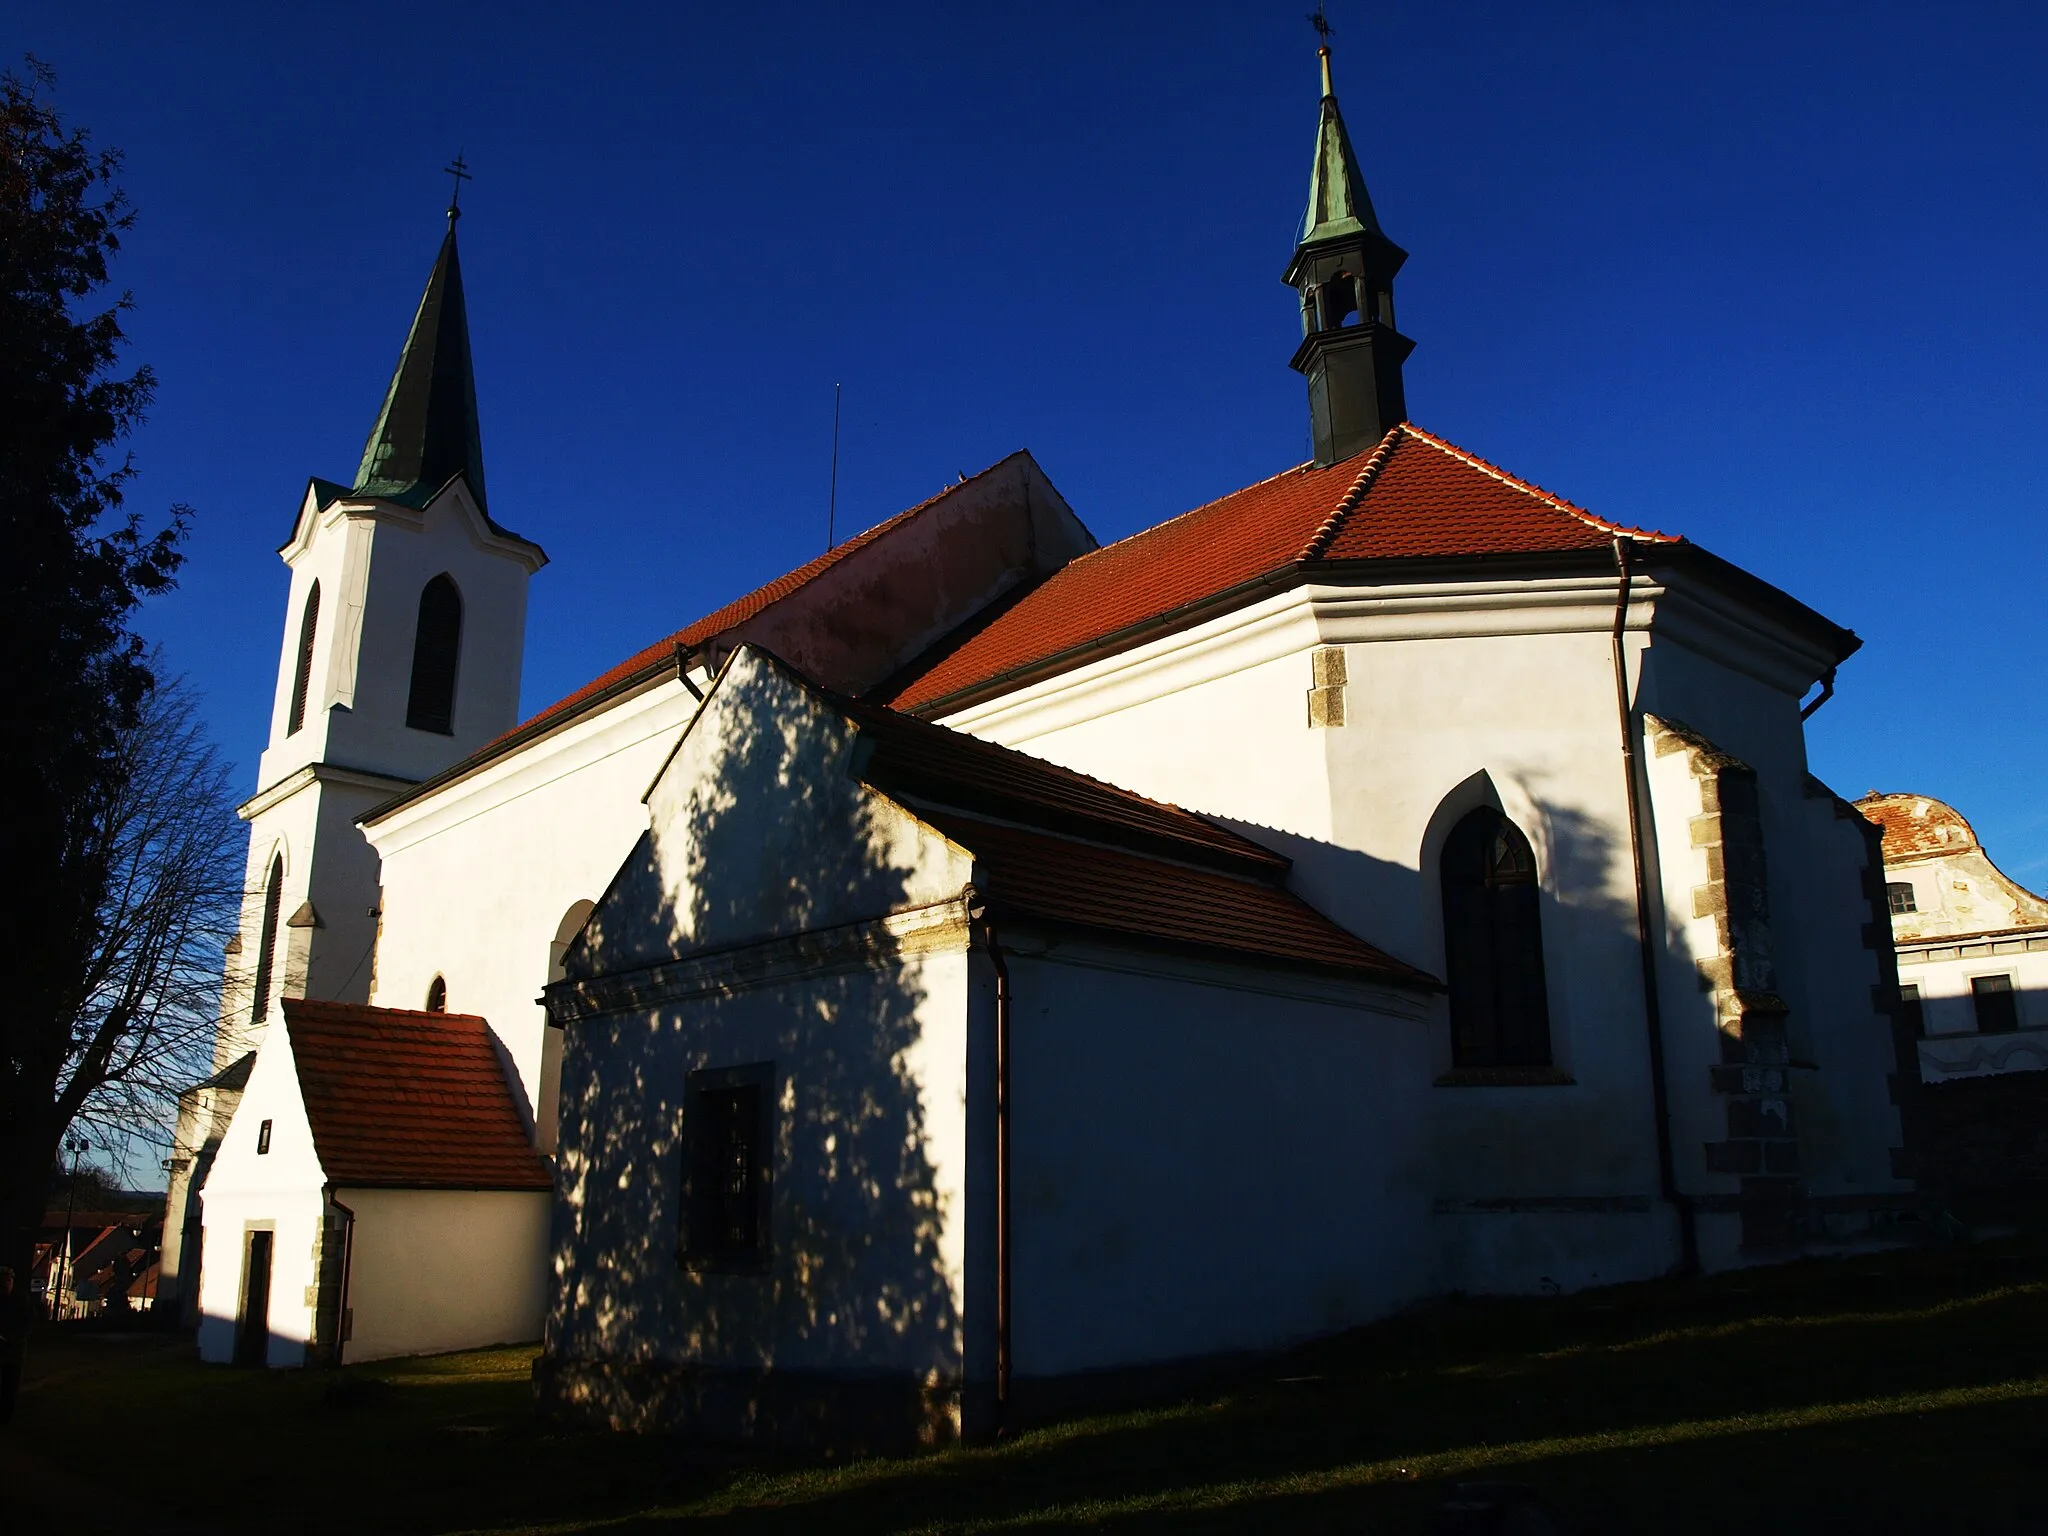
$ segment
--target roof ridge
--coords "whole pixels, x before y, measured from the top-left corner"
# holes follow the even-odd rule
[[[1403,422],[1399,430],[1404,430],[1448,455],[1513,488],[1532,496],[1605,532],[1672,543],[1684,542],[1683,536],[1617,523],[1599,516],[1458,446],[1410,422]]]
[[[1325,520],[1316,530],[1297,557],[1301,562],[1316,559],[1325,551],[1345,520],[1367,494],[1391,455],[1394,444],[1407,424],[1401,422],[1388,431],[1373,451],[1350,488]]]

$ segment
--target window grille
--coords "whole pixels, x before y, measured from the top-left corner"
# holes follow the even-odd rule
[[[684,1261],[693,1267],[746,1269],[761,1267],[767,1259],[773,1137],[773,1064],[692,1073],[688,1081],[684,1113],[684,1216],[681,1248]]]
[[[1523,834],[1497,809],[1485,806],[1462,819],[1447,837],[1440,865],[1454,1065],[1458,1067],[1544,1067],[1552,1064],[1538,886],[1533,852]]]
[[[1977,1028],[1980,1033],[2010,1033],[2018,1028],[2017,1001],[2010,975],[1993,975],[1971,978],[1971,988]]]
[[[1917,912],[1917,905],[1914,887],[1910,882],[1890,882],[1885,885],[1889,912],[1894,915]]]

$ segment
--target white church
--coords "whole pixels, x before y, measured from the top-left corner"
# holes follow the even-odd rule
[[[205,1358],[282,1366],[539,1338],[542,1408],[562,1418],[788,1441],[841,1431],[927,1442],[980,1431],[1069,1389],[1211,1357],[1273,1350],[1451,1292],[1537,1292],[1751,1263],[1888,1235],[1914,1207],[1896,1098],[1918,1063],[1900,1020],[1877,829],[1807,771],[1803,723],[1860,642],[1848,630],[1695,544],[1588,512],[1409,422],[1392,288],[1406,254],[1380,230],[1330,87],[1327,56],[1308,211],[1292,261],[1315,458],[1104,548],[1028,453],[1018,453],[651,645],[524,723],[516,720],[527,584],[546,556],[489,515],[453,223],[352,486],[312,481],[281,553],[291,578],[269,742],[248,819],[250,898],[224,994],[215,1076],[186,1095],[172,1222],[185,1213],[179,1271]]]

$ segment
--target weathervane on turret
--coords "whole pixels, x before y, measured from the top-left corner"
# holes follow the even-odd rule
[[[457,155],[451,163],[444,168],[444,172],[454,178],[451,200],[447,215],[451,225],[460,218],[459,195],[462,182],[473,179],[462,154],[459,150]]]
[[[1320,42],[1318,50],[1322,72],[1323,96],[1328,97],[1334,94],[1331,75],[1331,53],[1329,41],[1334,29],[1327,20],[1324,0],[1319,0],[1317,10],[1306,18],[1319,36]]]

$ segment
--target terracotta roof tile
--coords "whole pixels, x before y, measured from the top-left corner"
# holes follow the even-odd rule
[[[897,688],[889,702],[900,708],[920,708],[1098,643],[1108,650],[1119,633],[1266,577],[1322,562],[1457,557],[1604,548],[1618,533],[1654,542],[1680,542],[1672,536],[1611,523],[1519,479],[1410,424],[1396,427],[1374,450],[1338,464],[1289,470],[1073,561]]]
[[[1434,987],[1434,979],[1349,933],[1272,878],[1264,880],[1176,863],[1120,848],[1095,845],[1023,827],[1002,825],[943,810],[920,808],[917,813],[973,853],[996,911],[1126,937],[1146,939],[1198,950],[1351,971],[1405,986]]]
[[[809,562],[736,599],[631,656],[587,684],[534,715],[506,735],[525,732],[541,721],[572,711],[579,704],[672,656],[678,648],[688,651],[705,644],[754,617],[959,489],[955,484],[839,544]],[[959,484],[970,484],[1010,461],[1006,459]],[[487,755],[494,743],[482,750]]]
[[[1947,804],[1926,796],[1905,793],[1881,794],[1873,790],[1854,803],[1854,808],[1868,820],[1877,824],[1883,831],[1882,852],[1888,863],[1939,855],[1963,853],[1979,847],[1969,822]]]
[[[531,1144],[484,1020],[476,1016],[420,1012],[286,998],[284,1015],[317,1154],[328,1179],[336,1185],[545,1191],[553,1186],[548,1168]]]

